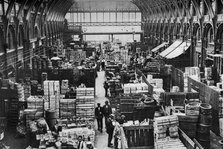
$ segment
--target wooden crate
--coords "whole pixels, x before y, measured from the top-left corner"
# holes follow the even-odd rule
[[[154,132],[153,127],[152,125],[149,125],[145,126],[125,126],[123,127],[127,141],[129,149],[153,149],[154,147]]]

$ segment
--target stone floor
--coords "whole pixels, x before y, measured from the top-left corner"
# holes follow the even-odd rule
[[[95,104],[100,103],[102,107],[107,99],[108,100],[105,96],[105,91],[103,87],[103,84],[105,80],[105,72],[103,71],[99,72],[98,73],[98,77],[96,79],[96,95]],[[103,125],[103,131],[102,133],[96,130],[96,137],[95,148],[98,149],[112,149],[108,147],[107,148],[107,144],[108,136],[105,129],[105,125],[104,123]],[[95,120],[95,125],[97,129],[97,125]],[[104,120],[103,118],[103,124],[104,122]]]

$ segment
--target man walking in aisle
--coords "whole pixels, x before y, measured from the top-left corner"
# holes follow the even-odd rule
[[[114,128],[113,122],[114,118],[114,116],[112,113],[107,120],[106,132],[108,133],[108,147],[112,147],[113,145],[111,142],[112,140]]]
[[[103,121],[102,123],[103,115],[103,109],[100,105],[100,103],[97,103],[97,107],[95,109],[95,118],[97,119],[98,129],[101,133],[102,132],[103,126]]]
[[[109,106],[108,101],[105,101],[105,105],[103,107],[103,114],[105,118],[105,123],[107,128],[107,122],[110,115],[111,113],[112,115],[112,110],[110,104]]]
[[[109,86],[107,81],[105,81],[104,84],[105,93],[105,97],[108,97],[108,90]]]

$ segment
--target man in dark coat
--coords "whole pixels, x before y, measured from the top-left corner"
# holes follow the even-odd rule
[[[111,114],[108,119],[107,122],[106,132],[108,133],[108,147],[112,147],[113,146],[111,142],[112,140],[114,128],[113,122],[114,116],[115,115]]]
[[[103,115],[103,109],[100,105],[100,103],[98,103],[96,108],[95,109],[95,116],[97,120],[98,128],[98,130],[102,132],[103,126],[103,121],[102,123]]]
[[[108,101],[105,101],[105,105],[103,107],[103,114],[105,118],[105,123],[107,128],[107,121],[110,115],[111,113],[112,115],[112,110],[110,104],[109,106]]]
[[[108,91],[109,85],[107,81],[105,81],[104,84],[105,93],[105,97],[108,97]]]

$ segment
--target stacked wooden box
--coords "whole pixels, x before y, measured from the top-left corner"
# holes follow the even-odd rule
[[[69,81],[67,80],[62,80],[61,87],[61,94],[67,94],[65,93],[69,91]]]
[[[124,84],[124,92],[125,94],[138,93],[148,93],[148,85],[145,83],[127,83],[129,84]]]
[[[76,103],[76,116],[83,120],[87,120],[95,118],[94,117],[94,107],[95,109],[94,102],[94,88],[77,88],[76,93],[77,91],[76,101],[77,105]]]
[[[43,96],[29,96],[31,97],[27,98],[27,108],[29,108],[25,110],[28,111],[30,110],[31,112],[27,112],[26,115],[26,120],[27,126],[29,122],[33,120],[36,120],[42,117],[43,117],[44,113],[44,100]],[[34,111],[36,112],[33,113],[33,111]]]
[[[47,80],[43,82],[44,90],[44,94],[45,96],[56,95],[56,94],[59,95],[60,91],[60,85],[59,81],[51,81]]]
[[[25,85],[24,83],[24,96],[25,100],[31,96],[31,85],[26,83]]]
[[[71,118],[75,116],[76,116],[76,99],[60,99],[60,118]]]
[[[179,138],[172,138],[168,137],[166,138],[157,140],[155,143],[155,149],[187,149],[184,145]]]
[[[179,134],[178,133],[178,125],[179,127],[178,117],[174,115],[172,115],[168,116],[158,117],[153,120],[155,120],[154,123],[154,131],[155,141],[156,143],[159,142],[160,139],[163,139],[167,137],[167,130],[172,138],[172,133],[175,137],[178,136],[173,133]],[[175,129],[175,132],[171,131],[174,129]],[[158,143],[157,145],[159,146],[160,144]]]
[[[48,81],[44,81],[44,88],[45,102],[45,106],[46,104],[45,109],[47,109],[54,110],[56,113],[56,117],[60,118],[59,117],[59,108],[60,92],[60,85],[59,81],[50,81],[46,80]],[[48,104],[48,108],[47,106]]]
[[[17,93],[18,91],[18,97],[19,101],[25,101],[24,90],[24,86],[23,88],[22,84],[20,84],[16,83]]]

